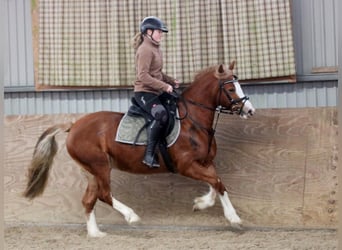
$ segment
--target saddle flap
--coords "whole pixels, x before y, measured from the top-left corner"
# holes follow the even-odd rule
[[[133,116],[143,116],[143,112],[145,112],[143,109],[136,105],[131,105],[128,110],[128,112],[127,110],[128,115]]]

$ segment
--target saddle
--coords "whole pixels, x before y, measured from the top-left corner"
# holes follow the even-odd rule
[[[147,130],[146,128],[150,125],[154,118],[148,113],[140,107],[134,97],[132,97],[131,102],[132,104],[120,122],[116,136],[115,140],[118,142],[135,145],[147,145]],[[164,160],[164,161],[170,172],[175,172],[172,162],[171,158],[167,152],[167,148],[173,145],[177,139],[179,135],[180,131],[180,122],[177,118],[178,113],[177,106],[178,97],[174,94],[162,93],[159,98],[166,109],[169,115],[168,123],[164,131],[164,137],[163,135],[159,142],[158,148]]]

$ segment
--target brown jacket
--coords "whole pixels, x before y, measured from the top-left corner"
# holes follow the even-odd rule
[[[136,64],[136,80],[134,86],[134,92],[149,92],[159,94],[166,91],[169,84],[173,85],[175,79],[167,75],[162,72],[163,63],[162,52],[160,49],[159,44],[155,42],[145,35],[143,43],[137,49],[135,58]]]

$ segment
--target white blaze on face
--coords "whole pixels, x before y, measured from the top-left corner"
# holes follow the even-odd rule
[[[243,108],[241,115],[243,118],[247,118],[248,114],[251,115],[253,115],[255,111],[255,109],[252,104],[249,100],[247,100],[244,105]],[[242,89],[239,83],[238,82],[234,82],[235,90],[236,90],[236,94],[241,98],[245,97],[245,94],[244,94]]]

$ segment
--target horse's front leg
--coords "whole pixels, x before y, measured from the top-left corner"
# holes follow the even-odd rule
[[[216,194],[219,196],[223,209],[226,219],[230,222],[231,226],[240,229],[242,224],[242,222],[240,218],[237,214],[229,198],[227,189],[226,188],[219,177],[217,175],[215,167],[213,163],[204,167],[196,162],[180,174],[190,177],[194,179],[200,180],[208,183],[210,188],[209,192],[205,195],[194,200],[194,211],[198,210],[202,210],[209,207],[214,206]]]
[[[226,190],[222,193],[224,194],[219,193],[219,197],[222,205],[223,207],[225,217],[228,219],[232,227],[239,229],[241,229],[242,223],[241,219],[240,218],[237,214],[229,198],[227,190]]]
[[[216,197],[216,191],[210,184],[209,186],[209,192],[206,194],[200,197],[195,198],[194,201],[193,211],[203,210],[209,207],[210,207],[214,206]]]

